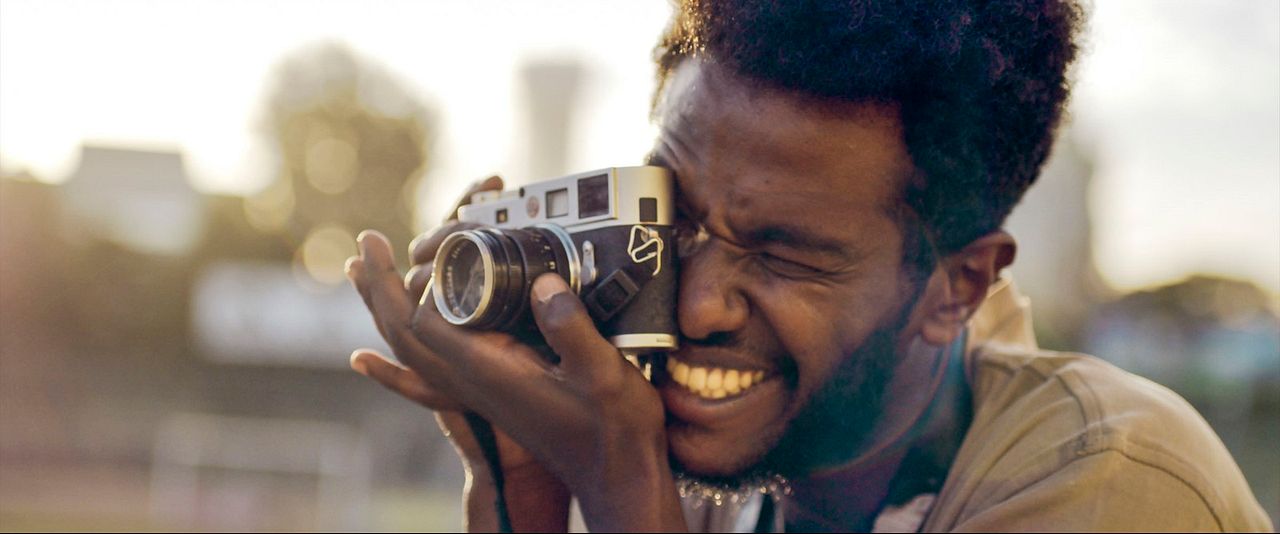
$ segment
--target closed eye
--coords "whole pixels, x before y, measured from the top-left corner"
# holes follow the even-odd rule
[[[755,255],[759,264],[768,271],[784,278],[799,280],[808,279],[828,274],[824,270],[767,253],[759,253]]]

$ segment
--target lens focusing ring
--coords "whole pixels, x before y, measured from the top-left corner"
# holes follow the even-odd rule
[[[573,294],[581,294],[581,263],[576,246],[569,233],[561,226],[548,223],[542,223],[534,226],[539,230],[547,233],[560,242],[565,255],[563,262],[567,267],[559,270],[566,280]]]
[[[577,291],[577,253],[567,233],[557,227],[546,228],[541,226],[522,229],[487,229],[459,231],[447,237],[438,250],[436,263],[433,268],[433,295],[438,309],[448,322],[478,329],[512,331],[527,322],[529,293],[534,279],[545,272],[558,272]],[[467,288],[457,288],[456,269],[465,269],[467,265],[457,265],[460,256],[466,261],[462,247],[471,246],[477,247],[481,263],[480,275],[484,277],[477,287],[477,280],[466,279]],[[474,310],[457,313],[450,297],[458,301],[459,289],[480,290],[479,298]]]
[[[488,309],[494,293],[495,278],[495,261],[493,248],[485,235],[476,231],[467,230],[453,233],[446,237],[438,249],[432,275],[433,295],[437,308],[445,319],[453,325],[470,325],[477,321]],[[457,255],[468,243],[476,248],[482,263],[481,274],[483,278],[480,293],[479,301],[474,310],[462,314],[456,313],[448,297],[455,290],[454,269],[460,267],[455,264]]]

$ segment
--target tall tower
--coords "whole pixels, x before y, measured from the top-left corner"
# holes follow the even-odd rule
[[[1088,310],[1102,296],[1103,285],[1096,270],[1092,250],[1092,228],[1088,197],[1094,171],[1093,157],[1067,130],[1060,134],[1055,147],[1039,178],[1012,212],[1005,226],[1018,242],[1017,258],[1011,269],[1021,291],[1030,297],[1035,315],[1037,332],[1046,348],[1065,348],[1075,345]]]
[[[527,166],[524,180],[538,180],[555,177],[568,173],[569,143],[572,137],[576,107],[584,71],[580,64],[571,60],[541,60],[528,63],[520,70],[528,120],[523,138],[517,141],[516,146],[525,146]]]

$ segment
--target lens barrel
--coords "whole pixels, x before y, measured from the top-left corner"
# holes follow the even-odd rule
[[[453,324],[486,330],[512,331],[527,322],[531,286],[536,277],[553,271],[564,278],[574,292],[580,291],[579,263],[575,247],[567,232],[555,225],[545,224],[521,229],[500,229],[490,228],[460,231],[447,236],[438,250],[433,270],[432,292],[438,309],[446,320]]]

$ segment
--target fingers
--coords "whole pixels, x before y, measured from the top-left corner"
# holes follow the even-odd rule
[[[418,265],[430,263],[434,260],[440,245],[448,235],[458,231],[483,227],[483,225],[472,223],[461,223],[455,222],[446,224],[431,231],[420,235],[414,239],[410,247],[411,264]]]
[[[375,309],[370,293],[366,289],[363,283],[365,272],[365,267],[364,262],[360,255],[349,257],[345,265],[345,271],[346,275],[359,294],[367,309],[372,313]],[[388,339],[387,331],[384,331],[383,325],[376,316],[373,316],[375,326],[383,340]]]
[[[416,265],[428,263],[433,260],[446,228],[450,226],[448,223],[417,236],[410,242],[409,249],[409,255],[411,264]],[[434,247],[427,243],[433,241]]]
[[[390,245],[382,235],[374,231],[364,231],[358,238],[359,257],[349,261],[350,275],[373,316],[377,327],[401,363],[432,388],[446,393],[459,403],[478,410],[489,407],[485,404],[489,392],[515,381],[525,386],[542,377],[537,355],[507,335],[495,332],[476,332],[449,324],[432,304],[418,306],[410,297],[392,261]]]
[[[421,305],[425,302],[424,297],[429,298],[425,293],[431,276],[432,263],[413,265],[409,270],[405,277],[405,287],[411,300],[417,302]]]
[[[357,238],[360,257],[348,261],[349,274],[370,311],[381,334],[396,352],[397,357],[408,366],[420,372],[434,364],[434,355],[415,338],[412,328],[412,319],[417,306],[405,289],[403,281],[394,264],[390,245],[386,238],[376,231],[366,230]]]
[[[563,278],[553,273],[547,273],[536,279],[532,287],[531,300],[535,321],[550,347],[561,357],[561,367],[568,373],[589,372],[598,366],[602,358],[611,358],[611,366],[618,363],[616,348],[602,337],[581,301],[572,293]]]
[[[446,232],[441,236],[441,231],[447,228],[457,220],[459,208],[471,204],[473,195],[479,192],[488,191],[501,191],[504,186],[503,181],[500,177],[495,175],[471,184],[455,205],[440,228],[420,235],[414,238],[409,245],[409,255],[413,264],[421,264],[429,262],[434,258],[435,252],[444,236],[452,232]],[[435,238],[434,244],[423,243],[427,240]],[[480,225],[471,225],[472,228]]]
[[[464,409],[462,405],[445,395],[431,388],[418,374],[391,361],[371,349],[358,349],[351,355],[350,364],[353,370],[378,382],[385,387],[430,409],[438,411],[445,410],[455,411]]]

